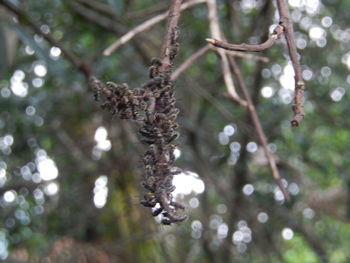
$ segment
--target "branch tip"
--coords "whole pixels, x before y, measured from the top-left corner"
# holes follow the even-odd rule
[[[216,41],[215,39],[209,38],[204,39],[211,44],[215,45]]]

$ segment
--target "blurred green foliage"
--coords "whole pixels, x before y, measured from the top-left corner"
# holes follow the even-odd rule
[[[8,1],[19,7],[40,29],[60,43],[61,47],[53,47],[23,19],[14,19],[15,15],[5,8],[2,0],[0,7],[0,260],[7,262],[76,262],[87,257],[94,262],[301,262],[309,263],[320,262],[345,263],[349,261],[350,177],[349,112],[350,54],[348,45],[350,34],[348,10],[350,2],[345,0],[288,1],[296,31],[296,40],[306,83],[305,120],[297,130],[290,127],[293,78],[284,39],[260,55],[268,57],[271,62],[264,64],[248,59],[237,58],[280,171],[292,196],[291,203],[284,203],[281,193],[274,183],[258,142],[255,130],[245,109],[224,98],[225,87],[218,57],[214,51],[210,51],[198,60],[176,80],[176,95],[181,113],[179,119],[181,136],[177,142],[181,154],[175,165],[198,174],[205,185],[205,192],[198,191],[186,180],[177,188],[190,216],[186,222],[169,227],[161,226],[140,204],[142,167],[140,158],[144,149],[137,139],[137,129],[133,124],[114,118],[99,108],[84,76],[64,55],[62,47],[90,65],[95,75],[105,81],[127,82],[131,87],[138,87],[146,81],[151,58],[159,55],[165,21],[140,34],[108,57],[101,55],[104,49],[135,26],[167,10],[169,1],[134,0],[77,0]],[[266,38],[270,25],[278,22],[273,1],[237,0],[219,0],[218,4],[221,26],[230,43],[260,43]],[[181,40],[177,66],[206,44],[205,38],[210,36],[206,4],[200,4],[183,12],[180,20]],[[189,194],[185,187],[192,187]]]

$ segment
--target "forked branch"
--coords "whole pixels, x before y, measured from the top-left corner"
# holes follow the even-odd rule
[[[299,61],[297,50],[295,42],[294,31],[292,22],[290,14],[285,0],[277,0],[277,6],[280,17],[280,21],[278,26],[274,30],[268,39],[268,40],[261,44],[256,45],[242,44],[231,44],[214,38],[207,38],[206,40],[213,45],[219,48],[228,50],[243,51],[262,51],[272,46],[283,32],[287,43],[289,53],[292,63],[295,74],[295,85],[294,102],[292,108],[294,113],[294,117],[291,123],[292,127],[297,127],[304,118],[304,108],[303,110],[305,84],[302,77],[302,72],[301,67]]]
[[[255,127],[258,138],[261,145],[263,149],[269,164],[274,180],[281,190],[286,200],[290,200],[288,192],[282,183],[277,166],[273,157],[271,153],[268,149],[267,139],[263,130],[257,113],[247,88],[240,70],[233,56],[228,56],[226,59],[229,61],[228,68],[230,64],[231,65],[233,72],[236,77],[238,86],[243,93],[244,99],[246,103],[250,117]],[[223,35],[219,28],[217,12],[216,11],[216,0],[208,0],[207,2],[211,21],[213,29],[215,33],[216,38],[223,36]],[[283,31],[282,26],[277,26],[274,32],[270,38],[276,40]],[[236,102],[236,98],[230,93],[228,93],[228,97],[233,101]],[[220,56],[223,51],[222,49],[218,49]]]
[[[229,65],[227,56],[224,50],[218,49],[218,52],[220,56],[221,62],[220,60],[222,72],[225,84],[228,92],[232,98],[236,102],[239,104],[243,106],[247,106],[247,104],[238,94],[235,87]],[[209,24],[211,36],[216,39],[221,39],[222,37],[222,33],[221,33],[219,21],[217,13],[217,4],[216,0],[207,0],[208,14]]]

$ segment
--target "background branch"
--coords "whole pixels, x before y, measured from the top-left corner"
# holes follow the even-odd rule
[[[40,28],[41,27],[37,26],[35,22],[23,11],[18,8],[8,1],[6,0],[0,0],[0,4],[2,5],[15,14],[18,18],[19,22],[23,23],[29,27],[37,34],[41,36],[50,44],[55,47],[61,48],[60,49],[62,53],[74,66],[88,78],[91,74],[91,67],[85,62],[81,61],[78,57],[63,46],[63,44],[55,40],[51,35],[43,33]]]
[[[101,2],[96,1],[92,0],[77,0],[77,2],[102,14],[108,16],[114,20],[115,20],[119,21],[118,17],[114,11],[107,5]]]
[[[181,74],[187,69],[197,60],[202,56],[207,53],[207,52],[210,48],[210,46],[208,45],[206,45],[194,53],[177,68],[172,75],[172,80],[174,80],[178,78],[180,74]]]
[[[229,56],[229,60],[232,67],[234,73],[236,77],[239,88],[241,89],[244,95],[245,100],[247,101],[248,107],[247,106],[252,121],[256,130],[257,136],[258,134],[258,139],[260,143],[263,148],[265,155],[267,159],[274,179],[281,190],[286,200],[289,201],[290,197],[288,192],[282,183],[281,179],[275,160],[272,155],[268,148],[267,139],[262,127],[256,110],[244,81],[243,77],[239,68],[234,58]]]
[[[224,51],[220,50],[218,50],[219,55],[221,59],[221,66],[224,79],[228,93],[229,93],[233,100],[243,106],[246,106],[247,104],[244,100],[240,98],[235,88],[233,80],[228,61],[227,57]],[[210,30],[212,37],[216,39],[222,39],[222,34],[220,28],[218,16],[217,11],[217,5],[216,0],[207,0],[208,14],[208,15]]]
[[[169,11],[164,13],[156,16],[152,18],[137,26],[122,36],[115,42],[104,50],[103,55],[107,56],[111,55],[115,50],[129,41],[138,34],[147,30],[153,26],[154,25],[164,20],[168,17]],[[206,2],[204,1],[206,0],[192,0],[182,4],[180,10],[182,11],[195,5]]]

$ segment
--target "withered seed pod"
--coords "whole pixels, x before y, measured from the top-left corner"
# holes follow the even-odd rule
[[[152,215],[154,216],[158,216],[163,210],[163,209],[161,206],[160,208],[156,208],[152,211]]]
[[[160,58],[154,57],[156,58],[152,58],[151,63],[153,65],[160,67],[162,64],[162,62]]]
[[[171,225],[172,221],[169,221],[171,220],[166,217],[164,217],[163,219],[162,217],[161,223],[164,225]]]
[[[149,81],[139,88],[134,89],[130,89],[126,83],[121,84],[117,84],[113,82],[101,83],[96,79],[91,79],[91,85],[93,89],[95,99],[98,100],[102,94],[106,101],[100,106],[122,119],[131,119],[137,122],[140,126],[138,133],[140,136],[140,142],[146,145],[147,149],[144,154],[143,158],[144,170],[144,176],[142,184],[146,191],[144,198],[140,203],[147,207],[153,208],[152,213],[153,217],[161,214],[162,218],[161,223],[167,225],[185,220],[186,216],[176,214],[178,209],[184,209],[184,207],[174,201],[171,193],[176,189],[173,183],[173,176],[182,172],[172,166],[175,160],[174,151],[176,147],[172,142],[178,138],[179,134],[176,130],[179,127],[175,120],[179,112],[175,105],[176,100],[174,94],[174,85],[171,80],[172,66],[172,62],[178,51],[178,46],[177,41],[179,30],[175,29],[172,33],[171,40],[171,44],[167,49],[170,60],[170,66],[162,68],[162,60],[158,58],[153,58],[149,70]],[[159,207],[154,208],[158,203]]]

